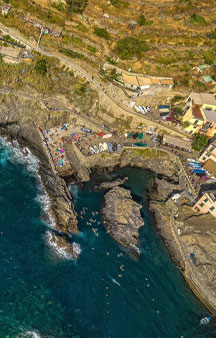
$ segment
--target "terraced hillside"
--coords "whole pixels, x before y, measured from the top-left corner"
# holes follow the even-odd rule
[[[40,31],[29,24],[24,22],[24,18],[27,12],[47,23],[55,24],[62,27],[63,31],[61,37],[55,38],[45,34],[42,39],[41,44],[50,48],[57,49],[68,56],[89,64],[93,67],[98,69],[106,61],[124,69],[131,69],[140,73],[163,76],[173,76],[179,86],[188,87],[195,90],[208,90],[206,86],[194,72],[192,68],[203,63],[213,65],[216,61],[216,4],[214,0],[160,0],[154,1],[134,0],[54,0],[25,0],[9,0],[14,9],[5,17],[0,20],[7,25],[16,25],[22,32],[36,41],[39,36]],[[207,73],[216,80],[215,67],[210,67]]]

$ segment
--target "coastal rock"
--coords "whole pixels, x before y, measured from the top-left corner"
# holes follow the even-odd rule
[[[215,248],[216,238],[215,217],[209,214],[200,214],[196,212],[190,207],[186,205],[175,205],[168,203],[163,203],[151,201],[150,205],[155,214],[157,221],[157,226],[172,254],[182,267],[184,277],[190,285],[193,290],[212,312],[215,313],[216,305],[216,252]],[[194,254],[195,259],[191,261],[190,254]],[[176,215],[174,219],[173,215]]]
[[[129,178],[125,177],[123,178],[119,178],[115,180],[108,182],[103,182],[100,184],[96,186],[95,187],[96,190],[101,190],[110,189],[114,187],[119,186],[125,183],[128,179]]]
[[[49,241],[52,246],[56,247],[58,251],[64,255],[69,257],[72,259],[78,259],[79,255],[80,257],[81,250],[79,244],[78,244],[75,242],[71,243],[68,238],[59,234],[54,233],[56,234],[50,232],[49,235]]]
[[[155,178],[155,186],[157,190],[157,199],[164,201],[165,201],[172,195],[170,194],[176,193],[180,191],[180,186],[176,182],[168,180],[163,178],[161,179]]]
[[[39,160],[39,164],[38,173],[41,179],[45,189],[51,200],[50,212],[56,224],[57,230],[63,233],[69,234],[74,232],[78,232],[76,214],[72,205],[72,198],[64,180],[56,173],[39,133],[38,128],[31,121],[19,124],[0,124],[1,133],[13,140],[17,140],[19,144],[22,148],[27,147]]]
[[[144,225],[144,223],[140,213],[141,205],[133,201],[131,195],[130,191],[121,187],[115,187],[105,194],[105,204],[102,210],[102,213],[105,221],[105,225],[108,233],[121,245],[126,248],[137,248],[137,254],[139,254],[137,246],[138,242],[139,234],[139,228]]]

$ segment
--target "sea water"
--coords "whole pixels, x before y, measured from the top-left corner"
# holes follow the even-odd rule
[[[208,312],[192,293],[184,281],[177,266],[171,259],[168,252],[155,228],[153,217],[148,208],[146,191],[153,173],[139,169],[123,169],[112,175],[122,174],[130,178],[124,186],[130,189],[135,200],[142,204],[142,214],[145,224],[140,231],[140,246],[141,254],[138,261],[132,260],[105,231],[100,211],[103,201],[104,192],[94,192],[93,187],[94,179],[81,187],[75,185],[70,187],[74,197],[75,206],[79,216],[79,227],[81,234],[70,239],[80,245],[81,251],[80,258],[75,262],[59,254],[47,242],[47,232],[52,231],[54,225],[47,214],[50,201],[43,190],[37,173],[38,161],[26,150],[23,154],[17,147],[13,148],[5,141],[0,140],[0,255],[1,259],[0,278],[0,338],[18,337],[91,338],[140,338],[215,337],[215,325],[213,321],[207,326],[199,327],[199,320]]]

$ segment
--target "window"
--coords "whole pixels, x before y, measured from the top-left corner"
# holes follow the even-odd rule
[[[215,148],[213,146],[209,151],[209,152],[213,152]]]
[[[208,202],[208,198],[207,197],[204,201],[205,203]]]
[[[199,204],[200,207],[203,207],[204,205],[204,203]]]
[[[207,160],[206,159],[206,157],[203,157],[203,161]]]
[[[216,208],[213,206],[209,209],[212,211]]]

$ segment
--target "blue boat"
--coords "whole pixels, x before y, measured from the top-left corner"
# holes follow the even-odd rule
[[[199,174],[204,174],[207,172],[204,170],[194,169],[196,170],[193,170],[194,173]]]

